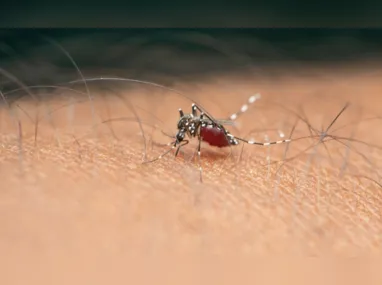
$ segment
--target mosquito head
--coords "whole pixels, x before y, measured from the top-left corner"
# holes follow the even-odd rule
[[[186,132],[183,130],[179,130],[177,134],[176,133],[176,137],[177,143],[179,143],[183,141],[185,137]]]
[[[178,143],[182,142],[184,140],[187,130],[188,124],[189,126],[189,122],[192,118],[191,119],[191,115],[185,115],[181,109],[179,109],[180,118],[177,125],[178,133],[177,131],[176,138]]]

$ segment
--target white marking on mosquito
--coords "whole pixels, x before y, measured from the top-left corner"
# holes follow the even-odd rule
[[[243,113],[247,111],[248,109],[248,104],[247,106],[246,104],[241,107],[241,112]]]
[[[265,135],[264,138],[266,142],[265,141],[265,145],[267,143],[269,143],[269,139],[268,135]],[[269,163],[270,160],[270,156],[269,151],[271,149],[268,149],[268,153],[266,159]]]
[[[232,114],[230,117],[231,120],[235,120],[237,118],[237,114]]]
[[[256,97],[255,96],[251,96],[248,101],[250,103],[254,103],[256,101]]]
[[[285,134],[281,131],[279,129],[278,134],[279,132],[279,137],[284,138],[285,136]]]
[[[253,104],[256,100],[260,99],[260,93],[253,95],[248,99],[248,104],[243,104],[239,112],[235,113],[230,116],[230,120],[232,121],[236,120],[239,116],[240,115],[244,113],[249,109],[249,105]]]
[[[255,101],[261,98],[261,95],[258,93],[254,95],[249,98],[248,101],[250,104],[254,103]]]

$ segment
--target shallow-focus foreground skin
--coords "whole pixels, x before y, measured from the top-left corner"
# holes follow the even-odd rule
[[[86,85],[82,79],[53,88],[24,86],[18,92],[22,98],[2,92],[3,102],[0,113],[0,182],[0,240],[1,284],[91,284],[120,281],[161,282],[165,284],[208,284],[212,276],[224,278],[217,260],[224,256],[227,275],[241,284],[246,278],[241,272],[253,272],[253,261],[232,262],[236,257],[278,256],[290,258],[297,256],[355,256],[380,253],[382,244],[381,206],[382,200],[382,181],[381,72],[375,62],[358,62],[335,66],[326,65],[321,67],[303,66],[295,73],[284,67],[263,75],[256,72],[227,72],[196,77],[186,80],[158,77],[158,83],[172,81],[171,88],[180,91],[190,98],[169,90],[141,83],[111,80],[114,70],[91,71]],[[262,98],[228,128],[233,135],[262,142],[290,138],[291,143],[264,147],[242,143],[232,148],[217,149],[203,143],[201,149],[202,183],[200,183],[196,150],[198,140],[191,140],[174,160],[174,151],[151,163],[142,163],[165,153],[173,139],[166,135],[175,135],[180,108],[189,114],[193,102],[200,104],[217,119],[225,119],[238,110],[254,93],[261,93]],[[323,262],[321,272],[329,274],[306,278],[297,267],[272,278],[272,273],[261,273],[276,282],[287,279],[294,283],[324,279],[341,271]],[[353,272],[342,275],[350,282],[357,280]],[[377,278],[368,273],[366,283],[371,284]],[[2,77],[12,77],[5,70]]]

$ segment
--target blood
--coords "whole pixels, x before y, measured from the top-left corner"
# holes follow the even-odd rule
[[[225,147],[230,145],[228,140],[225,134],[224,130],[217,127],[213,127],[209,126],[210,127],[201,127],[200,133],[201,135],[202,140],[208,143],[209,145],[219,147]]]

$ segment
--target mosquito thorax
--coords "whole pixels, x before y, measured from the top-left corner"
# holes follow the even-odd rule
[[[181,117],[178,122],[177,127],[179,130],[186,127],[189,122],[193,119],[192,116],[193,115],[185,115]]]

